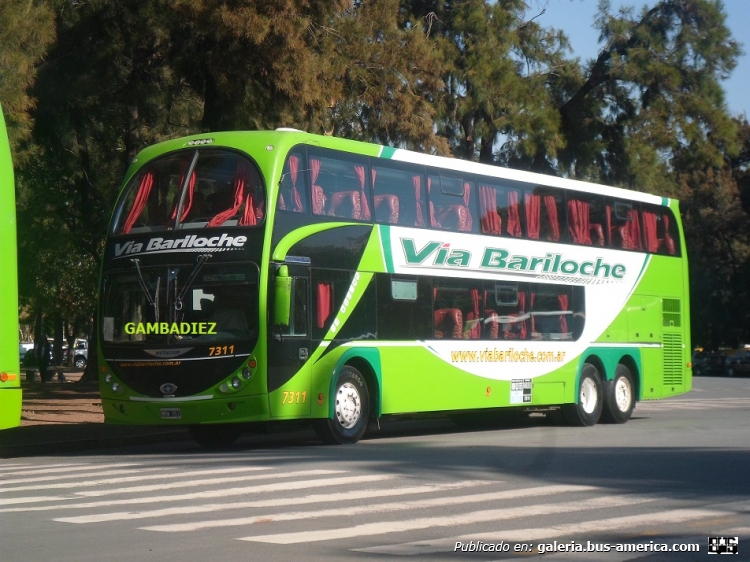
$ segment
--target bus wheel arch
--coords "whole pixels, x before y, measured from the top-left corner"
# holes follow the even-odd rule
[[[623,356],[618,363],[612,380],[606,382],[604,390],[604,405],[602,413],[602,421],[606,423],[626,423],[630,418],[635,407],[638,395],[638,372],[634,361],[628,356]]]
[[[563,417],[568,424],[578,426],[593,426],[599,421],[603,407],[603,390],[604,386],[602,381],[603,365],[597,356],[587,357],[581,368],[578,384],[578,394],[574,403],[562,405],[562,411]]]
[[[369,422],[371,407],[370,390],[366,379],[354,365],[347,363],[336,374],[332,388],[331,400],[333,407],[333,417],[313,420],[315,431],[325,444],[354,444],[363,436]]]

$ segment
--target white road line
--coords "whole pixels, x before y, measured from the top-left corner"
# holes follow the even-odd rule
[[[68,498],[61,496],[33,496],[29,497],[13,498],[0,499],[0,505],[9,505],[31,503],[35,503],[51,501],[58,501],[63,500]]]
[[[333,529],[243,537],[237,540],[278,544],[292,544],[349,538],[410,531],[429,528],[468,525],[485,522],[515,519],[525,517],[554,514],[641,504],[656,500],[656,496],[626,496],[618,495],[563,503],[543,504],[500,509],[484,510],[449,516],[378,522]]]
[[[134,466],[139,463],[121,463],[109,465],[98,465],[86,463],[85,464],[63,463],[59,464],[51,464],[39,466],[27,464],[0,465],[3,476],[29,475],[42,474],[54,472],[65,472],[97,468],[118,468]],[[5,470],[9,468],[12,470]]]
[[[488,484],[488,481],[464,481],[440,485],[428,485],[388,489],[375,489],[312,495],[296,498],[284,498],[215,504],[209,504],[152,510],[111,513],[73,517],[59,518],[54,521],[73,523],[94,523],[107,521],[140,519],[222,511],[226,510],[270,507],[293,506],[318,503],[345,502],[360,499],[376,498],[428,493],[459,489],[468,487]]]
[[[169,532],[191,531],[201,529],[218,527],[250,525],[258,523],[264,523],[305,519],[315,519],[325,517],[349,516],[376,513],[389,513],[401,511],[447,506],[465,505],[483,502],[528,497],[535,497],[558,493],[589,491],[599,488],[587,486],[573,486],[559,485],[486,493],[458,496],[443,497],[405,502],[397,502],[346,507],[338,507],[325,510],[271,514],[241,518],[196,522],[192,523],[142,527],[142,530]]]
[[[442,552],[453,552],[456,542],[482,541],[486,543],[542,541],[566,536],[583,535],[593,542],[592,534],[661,524],[680,523],[687,521],[726,515],[726,512],[706,509],[678,509],[653,513],[644,513],[628,516],[605,519],[599,519],[544,528],[531,528],[472,535],[464,535],[429,541],[418,541],[400,544],[356,549],[357,551],[382,554],[401,555],[427,554]]]
[[[399,475],[391,474],[386,475],[379,474],[372,475],[314,479],[300,481],[228,488],[175,495],[147,496],[143,497],[114,500],[46,506],[38,506],[26,508],[16,508],[0,509],[0,513],[43,511],[66,509],[78,509],[107,506],[171,502],[176,501],[191,501],[196,499],[223,498],[249,494],[318,488],[375,482],[396,479]],[[66,497],[67,501],[74,498]],[[285,477],[283,474],[278,477]]]
[[[214,478],[180,481],[175,482],[115,489],[76,492],[74,495],[84,497],[98,497],[117,494],[128,494],[148,492],[170,489],[190,487],[200,485],[211,485],[231,483],[239,483],[250,479],[254,480],[272,478],[285,478],[339,474],[347,472],[343,470],[307,470],[284,473],[253,475],[242,477],[235,476],[219,478]],[[243,470],[250,470],[250,468],[240,469]]]
[[[59,483],[22,486],[7,488],[0,488],[0,493],[27,491],[55,489],[76,489],[84,487],[92,487],[104,485],[122,484],[130,482],[137,482],[147,480],[154,480],[173,479],[184,476],[222,474],[239,474],[247,472],[257,472],[271,469],[271,467],[252,466],[254,467],[237,467],[218,469],[178,472],[171,472],[164,470],[156,474],[140,474],[135,476],[116,478],[110,478]],[[118,493],[122,488],[116,490],[107,490],[105,494]],[[161,489],[167,485],[155,485],[155,489]],[[223,481],[232,481],[238,478],[228,478]],[[84,491],[79,495],[87,495]],[[221,479],[216,479],[217,484]]]
[[[156,468],[132,468],[134,469],[104,470],[93,470],[89,472],[81,471],[75,474],[61,474],[31,477],[32,478],[19,478],[0,482],[0,491],[4,491],[3,486],[10,484],[28,484],[42,482],[55,482],[60,483],[61,480],[70,479],[75,479],[93,477],[105,477],[129,474],[136,474],[142,471],[150,471],[159,470]]]

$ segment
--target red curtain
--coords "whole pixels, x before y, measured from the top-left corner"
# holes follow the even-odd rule
[[[481,336],[480,307],[480,297],[478,289],[471,289],[471,296],[473,308],[473,315],[474,323],[471,327],[471,339],[479,339]]]
[[[630,249],[637,250],[642,250],[643,248],[641,233],[640,228],[639,214],[637,210],[631,209],[627,213],[628,221],[625,228],[630,241]]]
[[[362,216],[353,218],[360,218],[363,220],[371,220],[370,212],[367,195],[366,196],[365,185],[366,181],[365,176],[365,166],[354,165],[354,169],[360,183],[360,193],[361,215]],[[375,169],[372,170],[373,182],[374,186]]]
[[[674,241],[672,237],[669,232],[669,216],[665,214],[662,215],[662,219],[664,231],[664,241],[666,248],[667,252],[671,255],[676,255],[676,249]]]
[[[437,220],[435,216],[434,204],[433,203],[430,196],[431,192],[431,179],[429,176],[427,179],[427,191],[429,203],[429,209],[430,215],[431,227],[436,228],[441,228],[440,224]]]
[[[172,204],[173,211],[171,216],[171,220],[168,226],[172,229],[177,215],[177,210],[181,196],[187,172],[190,166],[190,160],[183,160],[181,166],[181,173],[177,191]],[[193,191],[195,180],[195,172],[193,172],[190,183],[187,203],[183,208],[183,212],[180,219],[181,223],[184,219],[192,206],[193,198]]]
[[[496,194],[496,188],[489,186],[479,186],[480,211],[481,215],[480,221],[482,233],[487,234],[500,234],[501,230],[501,219],[497,211]]]
[[[210,220],[207,225],[209,227],[221,226],[226,220],[236,215],[244,201],[245,209],[243,216],[240,221],[240,225],[252,225],[256,224],[255,208],[253,199],[252,186],[246,198],[245,193],[245,188],[248,182],[249,163],[240,160],[237,165],[234,182],[234,195],[233,206],[219,213]]]
[[[521,291],[518,292],[518,297],[519,315],[524,316],[526,311],[525,310],[526,293]],[[527,323],[525,319],[521,321],[521,326],[520,335],[521,339],[526,339],[528,334]]]
[[[194,188],[196,180],[196,174],[194,171],[191,175],[190,182],[188,188],[188,194],[186,203],[183,207],[182,213],[180,218],[180,222],[184,221],[192,207],[193,202]],[[179,194],[178,192],[177,203],[174,207],[173,212],[171,218],[173,222],[176,217],[177,213],[177,209],[179,202]],[[184,182],[184,175],[180,182],[180,190]]]
[[[591,245],[592,241],[590,233],[589,210],[589,203],[584,201],[576,200],[569,200],[568,205],[569,228],[574,243]]]
[[[534,194],[526,193],[524,197],[525,201],[526,222],[527,230],[528,239],[539,239],[540,235],[540,196]]]
[[[463,200],[467,215],[466,222],[462,230],[467,231],[471,231],[473,226],[473,219],[470,204],[470,198],[471,184],[465,181],[464,186],[464,196]]]
[[[422,208],[421,185],[421,175],[416,175],[412,177],[415,192],[416,208],[415,226],[424,226],[423,212]]]
[[[519,206],[519,191],[508,191],[508,221],[507,230],[508,234],[514,237],[520,237],[522,236]]]
[[[531,327],[532,335],[535,331],[536,333],[535,324],[535,319],[533,314],[535,297],[535,293],[531,292],[533,293],[530,293],[530,310],[532,311],[531,318]]]
[[[555,242],[560,241],[560,229],[558,217],[557,205],[553,195],[545,195],[544,198],[545,206],[550,223],[551,235],[549,236],[549,240]]]
[[[564,312],[568,311],[569,298],[567,294],[559,294],[558,297],[558,301],[560,305],[560,310]],[[568,332],[567,314],[560,314],[560,331],[564,334]]]
[[[154,177],[152,172],[148,172],[142,178],[132,207],[124,224],[122,231],[123,235],[129,233],[132,227],[142,212],[146,205],[154,182]]]
[[[319,282],[317,285],[317,328],[324,328],[331,312],[331,286],[330,282]]]
[[[313,213],[320,215],[324,214],[325,210],[325,195],[322,188],[316,184],[320,172],[321,164],[320,159],[314,158],[310,158],[309,162],[310,166],[312,189]]]
[[[646,246],[646,250],[651,253],[657,253],[659,246],[659,242],[657,234],[657,217],[656,213],[644,211],[643,214],[643,228]]]
[[[291,200],[290,202],[293,206],[293,212],[303,212],[303,207],[300,194],[297,186],[297,182],[299,167],[299,157],[293,154],[289,159],[290,178],[292,183],[291,194],[290,192]]]

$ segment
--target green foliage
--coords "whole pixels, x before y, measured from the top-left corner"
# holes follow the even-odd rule
[[[0,4],[0,98],[4,111],[14,159],[17,163],[27,156],[20,145],[29,139],[33,123],[30,112],[34,109],[35,101],[29,94],[29,89],[34,82],[37,67],[47,48],[55,39],[53,12],[46,3],[26,0],[3,0]]]

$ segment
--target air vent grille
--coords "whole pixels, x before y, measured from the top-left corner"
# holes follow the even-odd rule
[[[681,304],[679,299],[662,299],[663,325],[664,327],[681,328]]]
[[[663,334],[663,379],[664,385],[671,386],[679,386],[683,384],[682,347],[682,336],[679,334]]]

